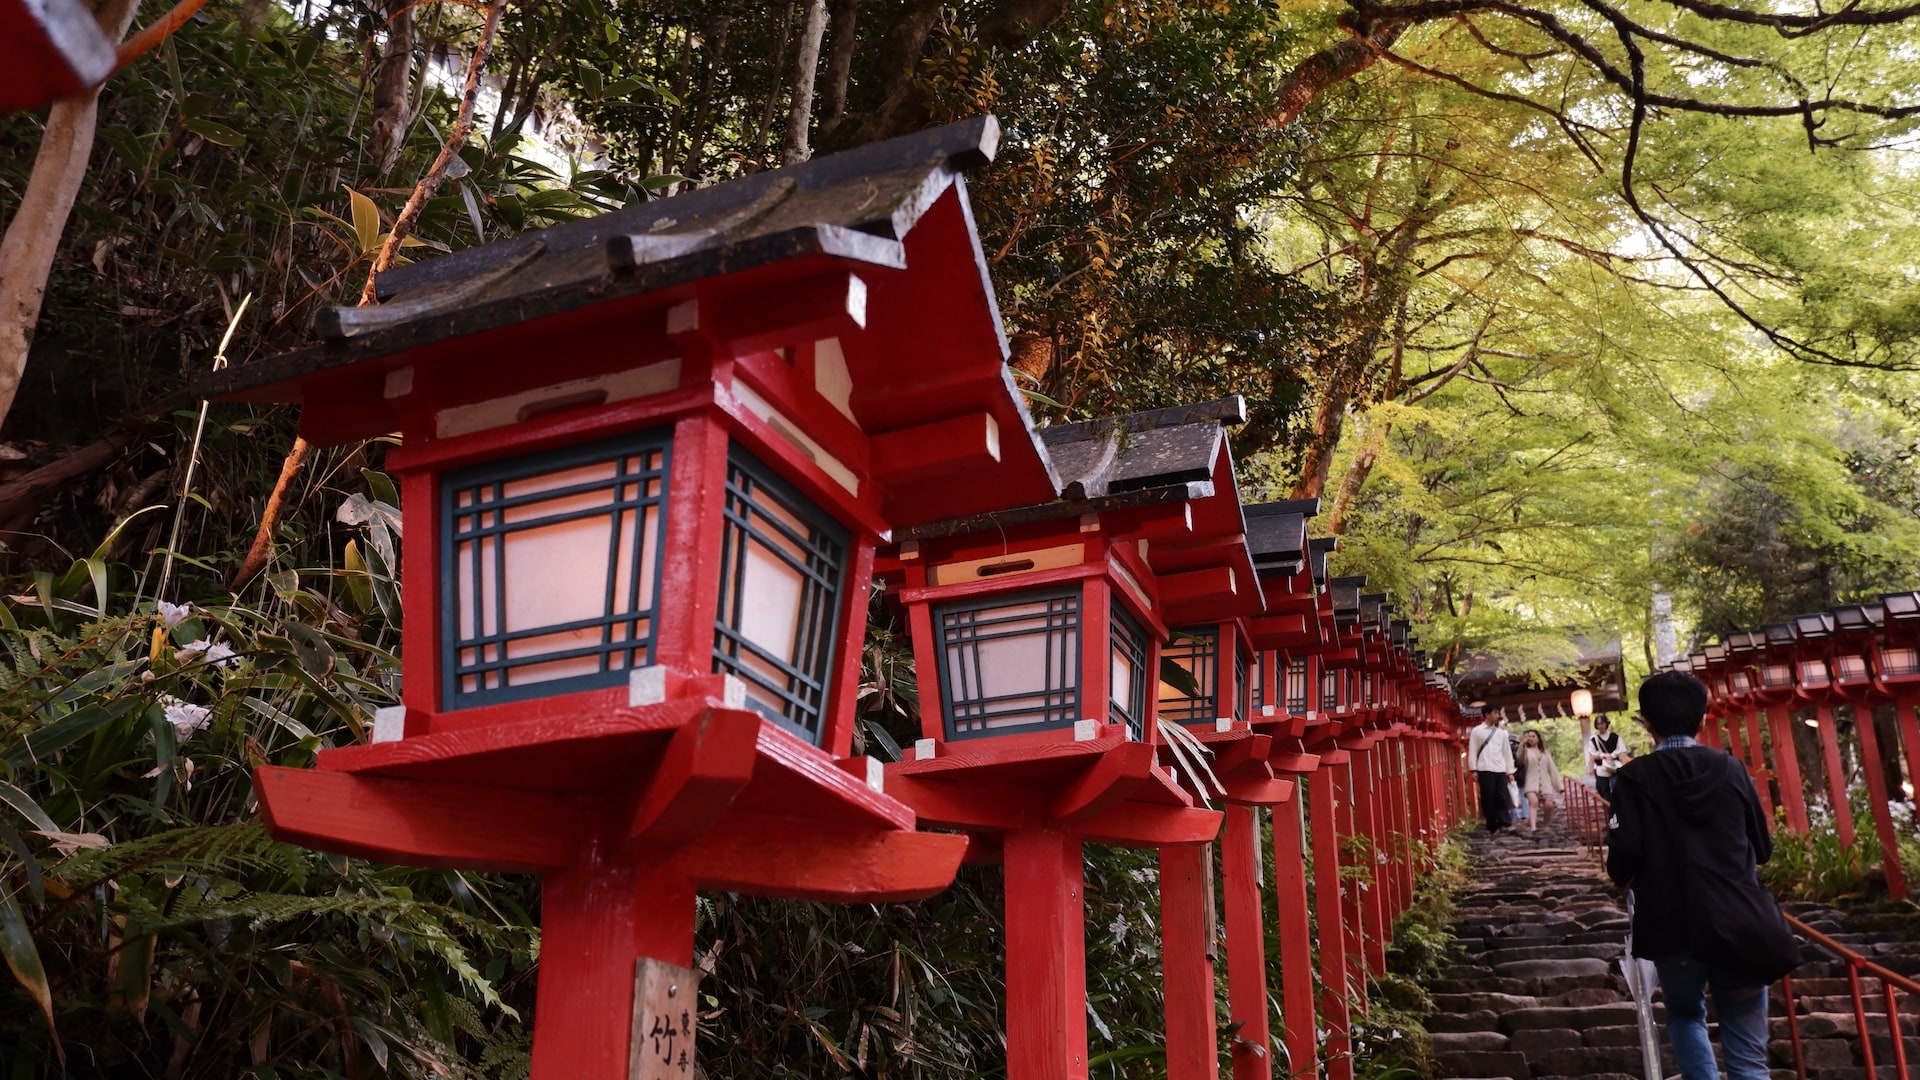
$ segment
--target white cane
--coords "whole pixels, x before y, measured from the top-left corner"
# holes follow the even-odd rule
[[[1657,1028],[1653,1014],[1652,993],[1656,980],[1652,973],[1653,965],[1648,961],[1635,957],[1633,951],[1632,921],[1635,903],[1633,890],[1627,891],[1626,908],[1629,923],[1622,962],[1622,966],[1635,1007],[1643,1061],[1644,1077],[1648,1080],[1664,1080],[1661,1068]]]

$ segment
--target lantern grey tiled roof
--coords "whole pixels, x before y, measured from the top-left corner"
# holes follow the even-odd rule
[[[905,265],[902,240],[938,197],[957,182],[959,171],[990,161],[998,145],[999,124],[988,115],[575,221],[387,271],[376,280],[382,302],[377,306],[328,308],[315,319],[321,344],[196,379],[196,396],[249,399],[280,388],[287,381],[354,362],[793,258],[817,254],[898,269]]]
[[[1036,432],[1060,481],[1059,500],[896,531],[897,540],[961,534],[984,528],[1005,526],[1154,503],[1206,499],[1217,494],[1216,473],[1225,442],[1224,424],[1245,421],[1245,401],[1237,396],[1210,402],[1131,413],[1044,428]],[[1236,491],[1230,507],[1226,512],[1240,514]]]
[[[1319,499],[1311,498],[1250,505],[1243,508],[1247,524],[1248,543],[1257,569],[1263,577],[1268,575],[1291,576],[1300,572],[1307,559],[1307,519],[1318,514]]]
[[[1314,581],[1323,588],[1328,584],[1328,557],[1338,546],[1338,537],[1314,538],[1308,542],[1309,559]]]

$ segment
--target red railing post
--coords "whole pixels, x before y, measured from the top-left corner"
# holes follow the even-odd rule
[[[1797,1016],[1797,1008],[1794,998],[1792,977],[1789,975],[1782,978],[1784,1003],[1787,1017],[1797,1080],[1807,1080],[1807,1074],[1800,1031]]]
[[[1865,1077],[1872,1078],[1877,1077],[1877,1072],[1871,1042],[1860,979],[1860,966],[1858,956],[1848,956],[1848,977]]]
[[[1896,1077],[1900,1080],[1909,1080],[1909,1075],[1900,1015],[1898,1011],[1895,991],[1892,984],[1882,980],[1891,1047]]]

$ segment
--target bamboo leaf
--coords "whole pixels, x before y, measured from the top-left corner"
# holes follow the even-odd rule
[[[37,803],[22,790],[5,781],[0,781],[0,802],[5,802],[29,820],[41,831],[47,833],[59,832],[58,827]]]
[[[371,199],[350,187],[346,187],[351,205],[354,231],[362,255],[370,255],[378,250],[382,233],[380,226],[380,216],[377,207]]]
[[[246,142],[247,135],[233,128],[202,117],[195,117],[184,121],[183,126],[188,130],[215,144],[228,147],[239,146]]]
[[[1159,681],[1179,691],[1186,697],[1196,699],[1202,696],[1202,689],[1193,674],[1175,660],[1163,655],[1160,664]]]
[[[375,604],[367,565],[360,553],[357,541],[349,539],[346,544],[342,556],[344,571],[342,575],[357,609],[363,613],[371,611]]]
[[[0,950],[15,978],[39,1006],[54,1040],[56,1052],[64,1069],[65,1058],[56,1027],[49,982],[35,944],[21,911],[14,899],[9,897],[0,902]]]

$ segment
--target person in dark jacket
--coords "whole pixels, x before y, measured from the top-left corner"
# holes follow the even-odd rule
[[[1767,1080],[1768,987],[1699,959],[1689,917],[1714,918],[1720,913],[1689,913],[1687,873],[1710,873],[1764,893],[1755,868],[1773,853],[1769,830],[1750,775],[1735,757],[1696,743],[1708,696],[1706,685],[1686,672],[1661,672],[1647,679],[1640,688],[1641,718],[1656,740],[1655,752],[1628,762],[1616,772],[1606,865],[1612,880],[1634,891],[1634,954],[1655,963],[1666,1008],[1669,1037],[1683,1080],[1714,1080],[1719,1076],[1707,1031],[1705,994],[1713,994],[1729,1080]]]

